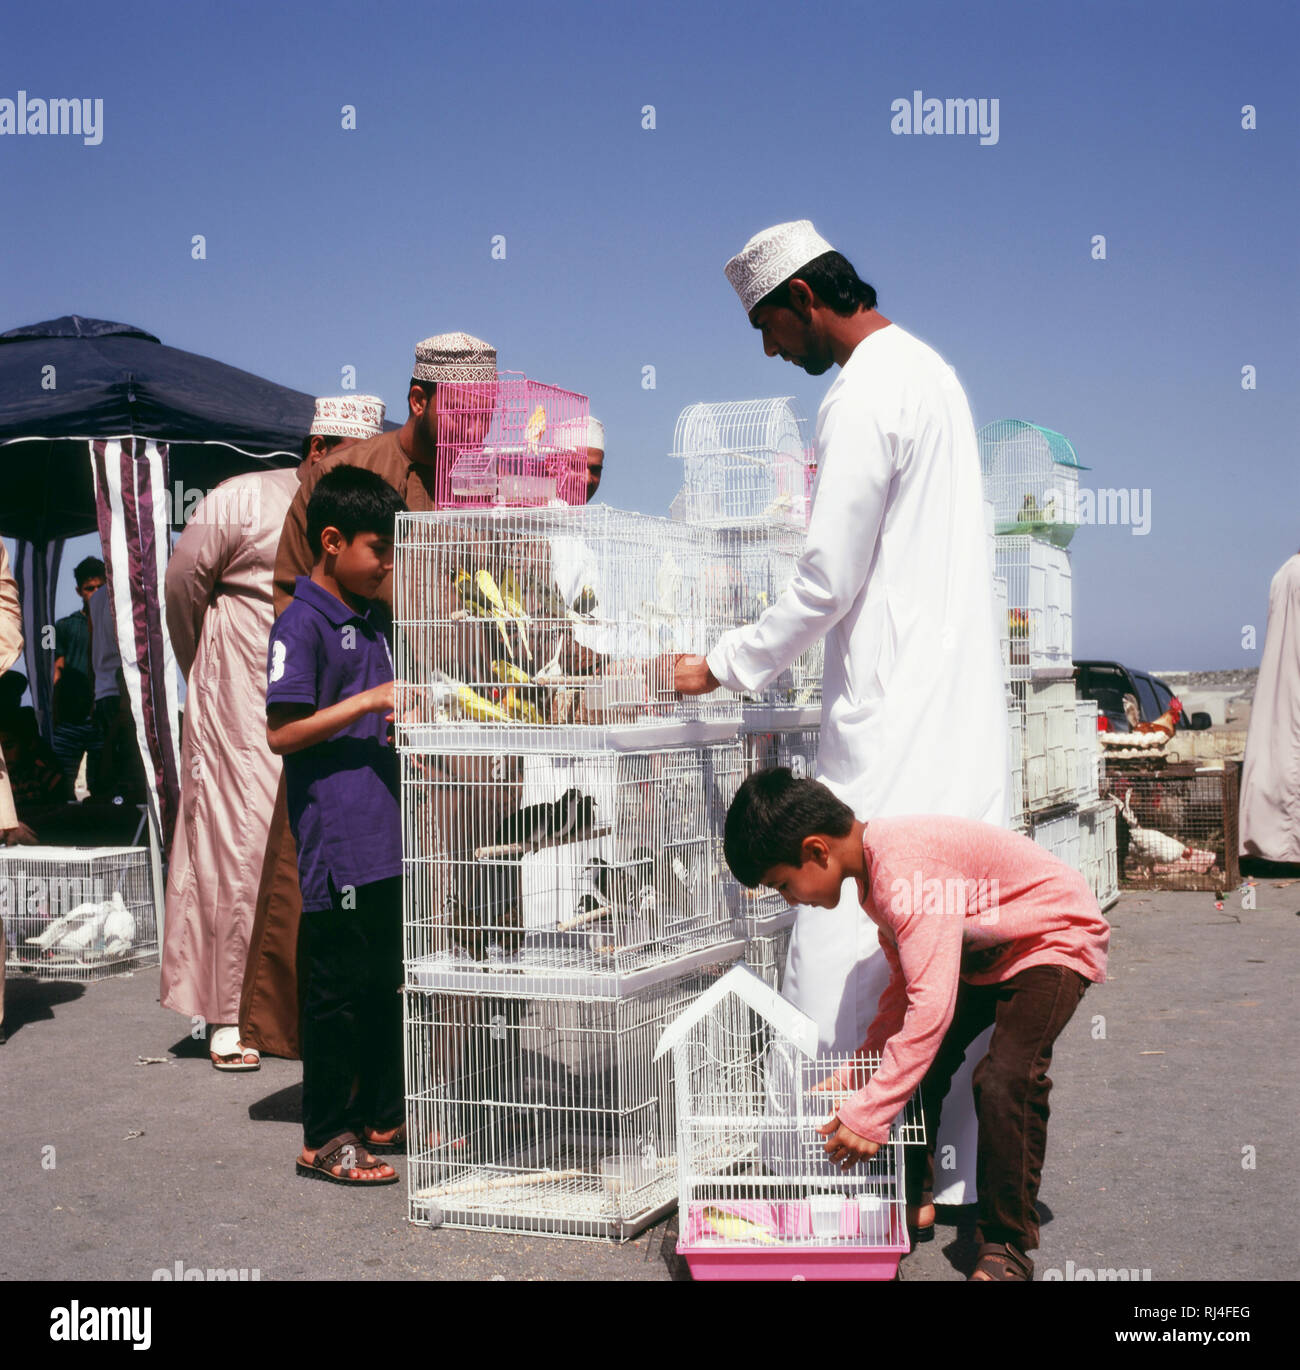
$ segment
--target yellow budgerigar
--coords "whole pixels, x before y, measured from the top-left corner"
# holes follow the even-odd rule
[[[754,1242],[770,1245],[778,1244],[777,1239],[763,1226],[716,1207],[711,1206],[704,1209],[703,1216],[711,1231],[716,1235],[728,1240]]]

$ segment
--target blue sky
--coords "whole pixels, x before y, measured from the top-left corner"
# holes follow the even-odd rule
[[[103,141],[0,136],[2,329],[72,312],[141,324],[164,340],[314,393],[336,393],[345,364],[401,418],[414,341],[459,328],[493,341],[504,366],[587,392],[609,435],[604,499],[619,507],[664,513],[680,478],[668,456],[676,413],[689,402],[794,393],[811,418],[829,382],[764,357],[720,268],[754,231],[783,219],[808,216],[880,291],[882,312],[937,347],[962,377],[978,422],[1023,416],[1067,434],[1096,485],[1151,489],[1152,531],[1085,527],[1074,538],[1076,655],[1115,655],[1141,667],[1231,667],[1258,661],[1241,646],[1243,624],[1264,625],[1270,575],[1300,544],[1300,465],[1297,461],[1297,103],[1292,72],[1300,22],[1284,3],[783,5],[389,4],[59,5],[10,7],[0,59],[0,96],[103,97]],[[919,88],[926,96],[998,99],[999,139],[891,134],[891,102]],[[191,260],[191,235],[206,235],[207,260]],[[1092,235],[1107,236],[1107,260],[1091,260]],[[1257,367],[1257,390],[1241,389],[1242,366]],[[356,106],[356,130],[341,129],[342,105]],[[1257,107],[1257,129],[1241,128],[1245,104]],[[490,256],[495,234],[506,235],[506,260]],[[642,367],[656,367],[656,389],[642,389]]]

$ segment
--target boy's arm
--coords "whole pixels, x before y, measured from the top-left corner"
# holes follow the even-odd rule
[[[394,704],[394,683],[390,681],[384,684],[351,696],[323,709],[313,711],[312,705],[285,703],[267,705],[267,739],[269,748],[276,756],[293,753],[325,741],[366,713],[387,712],[391,720]]]
[[[887,1140],[892,1121],[920,1083],[936,1054],[953,1017],[960,974],[964,909],[946,909],[941,895],[938,908],[891,905],[886,911],[887,927],[894,932],[897,958],[904,983],[906,1005],[901,1024],[883,1045],[880,1067],[866,1086],[837,1109],[840,1121],[858,1135],[879,1143]],[[945,890],[958,875],[939,863],[925,861],[925,880],[937,879],[939,890]],[[897,888],[903,885],[877,870],[882,888]],[[882,1023],[883,1012],[873,1021],[869,1043]]]

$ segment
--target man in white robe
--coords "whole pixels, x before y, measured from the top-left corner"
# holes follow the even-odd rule
[[[1282,565],[1271,582],[1266,638],[1249,723],[1239,808],[1241,856],[1280,863],[1300,864],[1300,552]]]
[[[770,357],[779,355],[815,375],[842,367],[819,409],[816,436],[817,482],[806,545],[789,588],[755,624],[726,634],[706,657],[684,656],[677,665],[677,687],[685,693],[761,690],[819,638],[825,637],[824,700],[817,774],[861,819],[917,813],[947,814],[1007,825],[1007,719],[975,429],[965,395],[953,371],[935,351],[876,312],[876,293],[806,220],[772,228],[752,239],[725,269]],[[837,910],[800,909],[792,939],[783,993],[818,1023],[824,1051],[850,1052],[862,1044],[889,974],[874,927],[850,890]],[[969,1076],[986,1049],[984,1036],[972,1045],[943,1112],[934,1199],[953,1204],[974,1201],[975,1123]]]

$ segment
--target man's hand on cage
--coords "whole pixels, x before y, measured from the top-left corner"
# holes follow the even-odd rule
[[[880,1144],[860,1136],[841,1122],[836,1115],[818,1129],[818,1133],[828,1138],[825,1147],[828,1158],[846,1170],[863,1160],[871,1160],[880,1149]]]
[[[705,694],[719,688],[719,683],[710,670],[705,657],[691,654],[684,654],[676,657],[674,664],[674,688],[679,694],[692,695]]]

